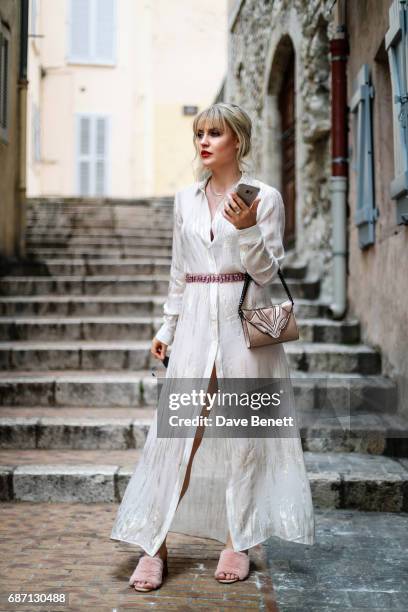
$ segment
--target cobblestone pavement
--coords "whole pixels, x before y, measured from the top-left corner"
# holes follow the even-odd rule
[[[384,513],[341,510],[326,511],[316,511],[316,544],[312,546],[303,546],[273,538],[264,543],[267,550],[267,562],[280,612],[336,612],[342,610],[351,610],[355,612],[388,612],[407,611],[408,604],[408,513]]]
[[[23,610],[37,612],[48,610],[115,612],[146,609],[187,611],[195,609],[216,611],[239,610],[264,610],[270,612],[330,612],[349,609],[355,612],[407,610],[408,592],[408,514],[363,512],[342,510],[316,511],[316,544],[312,546],[299,545],[274,538],[250,550],[251,574],[246,581],[225,585],[215,582],[213,575],[222,546],[219,542],[170,533],[168,538],[169,558],[169,576],[161,589],[147,594],[138,593],[129,587],[127,581],[142,552],[141,548],[110,540],[109,535],[117,508],[117,504],[37,504],[23,502],[2,504],[0,534],[1,612]],[[43,592],[47,589],[69,593],[69,605],[49,607],[11,604],[6,601],[5,595],[11,592]]]
[[[2,597],[0,611],[22,610],[39,611],[50,609],[86,612],[90,610],[101,612],[150,609],[187,611],[194,610],[274,610],[271,599],[272,589],[265,562],[267,552],[261,545],[251,549],[251,576],[245,581],[229,585],[217,583],[213,577],[218,558],[223,546],[216,541],[173,534],[168,535],[169,563],[169,576],[161,589],[145,594],[136,591],[128,586],[128,580],[142,552],[141,548],[110,540],[109,536],[117,508],[117,504],[35,504],[24,502],[18,504],[8,503],[2,505],[0,534],[1,548],[0,574]],[[69,605],[50,608],[35,606],[18,607],[6,602],[3,594],[13,592],[44,592],[45,589],[64,591],[69,594]]]

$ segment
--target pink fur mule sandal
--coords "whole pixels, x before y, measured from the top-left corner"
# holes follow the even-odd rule
[[[224,549],[221,553],[217,567],[214,576],[219,583],[231,583],[239,580],[243,580],[248,577],[250,560],[248,554],[240,551],[235,551],[231,549]],[[220,573],[228,574],[229,573],[235,574],[239,578],[230,579],[218,578]]]
[[[167,559],[163,561],[163,559],[158,556],[150,557],[144,554],[140,559],[137,566],[129,580],[129,585],[134,587],[134,589],[138,591],[147,592],[156,589],[162,585],[163,579],[168,573]],[[148,587],[134,584],[139,581],[145,581],[152,587]]]

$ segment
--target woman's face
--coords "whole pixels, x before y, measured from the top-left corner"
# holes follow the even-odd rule
[[[211,170],[227,166],[236,162],[236,156],[239,143],[237,138],[227,123],[225,129],[218,127],[208,127],[207,124],[198,128],[196,137],[197,145],[201,159],[203,165]]]

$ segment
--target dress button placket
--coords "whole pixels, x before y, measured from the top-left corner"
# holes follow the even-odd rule
[[[208,284],[210,285],[210,321],[212,341],[216,344],[218,341],[218,322],[217,311],[218,289],[218,282]],[[209,267],[211,273],[217,274],[216,264],[214,254],[212,250],[209,250]]]

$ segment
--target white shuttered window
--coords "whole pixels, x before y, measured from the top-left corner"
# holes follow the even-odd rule
[[[37,29],[38,7],[38,0],[31,0],[30,5],[30,34],[34,35],[37,34]]]
[[[34,162],[41,162],[41,125],[40,112],[38,107],[34,102],[32,105],[32,154]]]
[[[77,168],[76,193],[80,196],[85,197],[104,196],[108,195],[109,187],[109,148],[110,126],[109,117],[99,115],[81,114],[77,116]]]
[[[69,37],[70,44],[69,55],[69,60],[73,62],[111,64],[115,63],[116,0],[70,0]]]
[[[408,224],[408,9],[407,2],[402,0],[393,0],[389,10],[389,29],[386,34],[385,43],[389,58],[393,97],[393,128],[394,150],[394,178],[391,183],[390,188],[391,197],[396,200],[397,210],[397,224]]]

